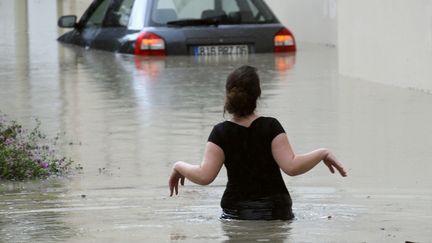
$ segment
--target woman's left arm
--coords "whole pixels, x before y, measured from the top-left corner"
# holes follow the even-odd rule
[[[208,185],[215,179],[219,172],[223,164],[224,160],[224,153],[222,149],[217,145],[211,142],[207,142],[203,160],[200,165],[192,165],[185,162],[179,161],[174,164],[172,172],[169,180],[170,196],[172,196],[174,191],[177,196],[178,192],[178,184],[184,185],[184,179],[186,178],[191,181],[197,184],[202,185]]]

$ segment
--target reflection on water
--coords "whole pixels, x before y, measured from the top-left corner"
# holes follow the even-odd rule
[[[65,240],[74,235],[74,229],[69,227],[64,220],[66,214],[60,210],[64,206],[62,201],[66,192],[62,185],[54,181],[53,182],[37,183],[33,184],[21,183],[14,183],[2,184],[0,188],[1,201],[0,202],[0,233],[1,239],[5,242],[23,242],[36,241],[40,242],[59,241]],[[55,232],[55,234],[47,234],[47,232]]]
[[[263,242],[276,242],[274,243],[288,242],[291,228],[291,221],[272,221],[268,222],[250,221],[225,221],[221,223],[225,235],[228,239],[223,242],[250,242],[254,241]]]
[[[277,55],[269,54],[231,57],[170,57],[151,59],[91,50],[58,44],[54,38],[60,34],[55,24],[57,16],[64,14],[81,13],[89,1],[16,1],[0,0],[0,24],[5,34],[0,40],[0,110],[21,123],[31,125],[34,116],[42,121],[42,130],[50,135],[63,134],[64,151],[85,167],[83,173],[63,182],[32,182],[16,185],[4,182],[0,184],[0,241],[13,242],[37,241],[88,242],[124,241],[167,242],[171,241],[198,242],[262,241],[279,242],[344,242],[353,240],[378,242],[428,241],[430,234],[432,182],[430,178],[432,135],[431,95],[342,77],[337,72],[336,51],[332,48],[301,44],[297,55]],[[252,222],[220,221],[219,203],[226,181],[224,170],[210,186],[202,187],[186,182],[178,197],[168,198],[167,176],[175,159],[198,163],[203,153],[203,146],[213,125],[225,119],[222,112],[225,78],[233,69],[244,64],[257,66],[262,81],[263,95],[258,109],[261,114],[277,117],[284,126],[296,151],[305,152],[320,146],[330,146],[349,168],[350,176],[344,179],[330,175],[323,165],[308,174],[296,178],[284,177],[293,199],[296,219],[290,222]],[[47,8],[42,18],[35,13]]]

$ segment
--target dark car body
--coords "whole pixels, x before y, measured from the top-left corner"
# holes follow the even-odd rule
[[[59,27],[70,27],[74,29],[57,38],[60,42],[73,44],[85,47],[110,51],[140,55],[222,55],[226,54],[241,55],[253,53],[276,52],[294,52],[296,48],[295,39],[291,32],[280,23],[263,0],[94,0],[77,23],[76,15],[61,16],[58,23]]]

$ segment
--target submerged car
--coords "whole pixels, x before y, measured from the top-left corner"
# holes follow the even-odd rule
[[[139,55],[190,55],[201,56],[224,55],[245,55],[253,53],[278,52],[296,52],[295,38],[291,32],[281,24],[263,0],[94,0],[79,20],[75,15],[61,16],[58,22],[59,27],[74,29],[59,37],[58,41],[90,48]]]

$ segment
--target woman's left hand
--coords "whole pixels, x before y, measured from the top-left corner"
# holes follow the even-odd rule
[[[342,165],[331,152],[327,150],[327,153],[323,161],[327,167],[328,167],[331,172],[331,173],[335,173],[335,168],[341,175],[341,176],[345,177],[347,176],[347,172],[343,166]]]
[[[169,178],[169,184],[170,192],[170,196],[172,196],[174,191],[175,191],[175,194],[178,195],[178,189],[179,181],[182,186],[184,185],[185,177],[176,170],[174,165],[174,167],[173,170]]]

